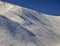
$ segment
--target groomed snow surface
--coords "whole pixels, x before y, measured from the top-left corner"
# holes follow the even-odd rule
[[[1,2],[0,0],[0,46],[60,46],[60,16],[51,16],[41,13],[38,12],[33,10],[29,9],[19,6],[12,4],[7,3],[5,2]]]

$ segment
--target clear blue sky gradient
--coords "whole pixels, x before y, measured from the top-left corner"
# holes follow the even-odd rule
[[[2,0],[8,2],[22,6],[28,8],[38,11],[42,13],[53,15],[60,15],[60,0]]]

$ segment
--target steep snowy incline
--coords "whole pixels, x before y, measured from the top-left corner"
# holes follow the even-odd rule
[[[4,2],[1,2],[0,0],[0,46],[60,46],[60,22],[59,22],[60,20],[60,16],[51,16],[41,13],[38,12],[30,9],[15,5]]]

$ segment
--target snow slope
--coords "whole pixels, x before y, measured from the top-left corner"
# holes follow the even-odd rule
[[[59,23],[60,19],[60,16],[51,16],[41,13],[38,12],[30,9],[19,6],[12,4],[7,3],[5,2],[1,2],[0,0],[0,46],[60,46],[60,21]]]

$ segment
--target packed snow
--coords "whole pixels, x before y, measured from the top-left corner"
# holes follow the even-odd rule
[[[12,4],[0,1],[0,46],[60,46],[60,16],[53,16],[51,15],[52,16],[45,14],[41,13],[30,9],[19,6]]]

